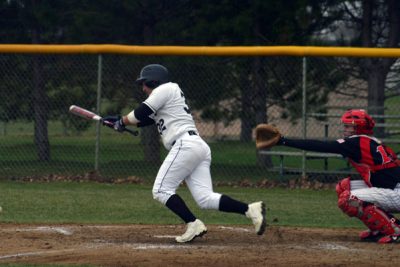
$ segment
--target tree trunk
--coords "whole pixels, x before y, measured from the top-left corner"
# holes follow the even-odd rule
[[[257,125],[261,123],[265,123],[268,121],[267,114],[266,102],[267,96],[267,92],[266,83],[263,74],[260,57],[254,57],[252,65],[252,76],[254,80],[254,86],[255,96],[254,100],[255,118],[255,124]],[[257,152],[257,162],[259,166],[267,167],[271,167],[273,166],[271,158],[269,155],[262,155]]]
[[[155,125],[150,125],[152,126],[143,127],[141,133],[141,142],[144,148],[144,159],[146,162],[159,165],[160,163],[160,147],[161,147],[159,139],[159,134]],[[152,26],[146,25],[143,30],[144,38],[145,45],[152,45],[153,41],[153,30]]]
[[[252,103],[252,99],[253,91],[249,83],[245,83],[241,88],[242,88],[241,93],[241,112],[240,116],[241,124],[240,141],[245,142],[250,142],[252,139],[252,128],[254,127],[253,118]]]
[[[369,114],[376,115],[384,115],[385,89],[385,81],[387,73],[383,70],[379,68],[373,68],[373,70],[369,73],[368,78],[368,110]],[[378,137],[383,138],[385,129],[382,127],[375,127],[374,131],[374,135]],[[384,123],[384,118],[375,118],[376,123]]]
[[[34,122],[34,139],[36,147],[39,162],[40,161],[50,161],[50,146],[48,136],[48,113],[49,109],[48,102],[48,98],[46,93],[42,67],[39,60],[40,56],[35,55],[33,58],[33,100]],[[38,32],[34,30],[32,32],[32,40],[34,44],[38,43]]]
[[[386,78],[390,70],[390,67],[395,63],[396,59],[394,58],[390,58],[374,59],[368,58],[364,61],[365,63],[360,67],[367,70],[368,78],[367,77],[368,85],[368,112],[373,115],[384,115],[385,93],[385,86]],[[388,13],[388,26],[386,29],[388,36],[385,46],[388,47],[398,47],[398,43],[400,39],[400,29],[399,2],[396,0],[389,0],[385,2]],[[372,32],[373,10],[373,1],[365,0],[362,3],[363,16],[362,17],[362,44],[366,47],[370,47],[374,45]],[[374,131],[374,135],[378,137],[384,137],[384,127],[375,127]],[[375,118],[376,123],[383,123],[386,121],[382,118]]]

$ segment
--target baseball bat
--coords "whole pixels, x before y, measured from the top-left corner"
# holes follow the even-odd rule
[[[110,126],[113,126],[114,124],[115,123],[111,122],[105,120],[104,121],[102,117],[95,113],[78,106],[74,105],[71,105],[69,109],[70,112],[75,115],[79,116],[83,118],[88,119],[99,121]],[[139,135],[138,134],[138,131],[130,130],[132,129],[125,128],[124,131],[126,131],[135,136]]]

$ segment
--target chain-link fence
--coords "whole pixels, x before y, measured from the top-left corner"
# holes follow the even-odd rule
[[[399,102],[396,63],[392,67],[392,71],[386,80],[386,90],[376,97],[383,97],[382,106],[371,106],[372,101],[368,97],[368,78],[359,67],[350,68],[350,58],[272,56],[264,57],[151,56],[122,55],[108,54],[103,55],[87,54],[72,55],[62,54],[0,54],[0,176],[4,178],[39,177],[80,177],[96,173],[107,179],[134,177],[153,179],[166,152],[161,146],[153,127],[140,129],[139,137],[117,133],[94,122],[71,115],[68,111],[70,105],[78,105],[103,115],[127,114],[145,99],[143,92],[134,83],[142,67],[151,63],[159,63],[168,67],[172,80],[180,85],[184,92],[201,136],[210,144],[213,156],[212,171],[215,180],[232,182],[242,180],[280,179],[307,174],[322,177],[323,181],[330,181],[351,170],[343,159],[332,157],[305,157],[300,150],[288,157],[286,153],[296,151],[278,146],[272,149],[277,153],[262,154],[255,150],[253,129],[259,123],[267,122],[277,125],[286,136],[303,138],[334,139],[341,137],[339,121],[340,115],[348,108],[365,108],[378,119],[379,136],[397,149],[399,129]]]

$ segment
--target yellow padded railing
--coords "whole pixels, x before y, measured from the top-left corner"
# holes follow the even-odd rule
[[[213,47],[209,46],[142,46],[126,45],[104,44],[56,45],[40,45],[18,44],[0,44],[0,53],[17,53],[40,54],[123,54],[146,55],[169,55],[192,56],[301,56],[319,56],[342,57],[400,57],[400,48],[375,48],[353,47],[326,47],[304,46],[217,46]]]

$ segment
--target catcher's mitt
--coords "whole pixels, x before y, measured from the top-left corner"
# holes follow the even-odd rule
[[[258,124],[255,131],[256,137],[256,148],[259,149],[266,149],[271,147],[277,144],[280,140],[282,136],[278,129],[272,125],[266,124]]]

